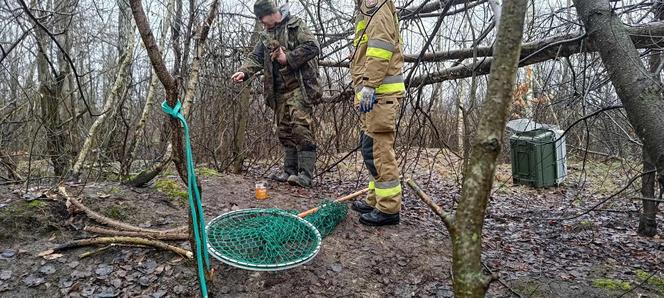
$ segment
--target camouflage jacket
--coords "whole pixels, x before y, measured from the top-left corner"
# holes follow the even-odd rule
[[[284,20],[274,28],[269,30],[264,30],[260,35],[260,41],[256,44],[252,53],[248,55],[239,71],[245,73],[245,80],[262,69],[264,73],[264,97],[267,105],[274,109],[283,99],[281,95],[294,90],[300,87],[300,80],[305,89],[306,99],[310,104],[317,103],[320,99],[321,95],[318,70],[318,55],[320,51],[318,43],[307,27],[304,21],[295,16],[291,16],[286,5],[280,8]],[[276,45],[286,48],[287,65],[283,66],[277,62],[270,59],[270,54]]]

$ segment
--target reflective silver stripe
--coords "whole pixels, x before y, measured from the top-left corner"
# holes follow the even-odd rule
[[[375,6],[377,7],[374,7],[370,9],[369,8],[366,12],[366,14],[372,15],[377,11],[380,6]]]
[[[402,75],[398,75],[394,76],[386,76],[383,80],[382,84],[383,84],[401,83],[405,81],[404,80]]]
[[[377,180],[375,183],[375,187],[378,189],[388,189],[400,186],[400,181],[398,180],[394,180],[392,181],[378,182]]]
[[[390,52],[394,52],[395,48],[395,46],[393,44],[386,42],[382,40],[374,39],[370,39],[368,42],[368,47],[378,48],[381,49],[386,50]]]

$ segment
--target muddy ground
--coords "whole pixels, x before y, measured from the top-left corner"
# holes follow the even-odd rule
[[[588,208],[605,197],[601,193],[592,191],[610,180],[623,181],[620,171],[607,170],[614,176],[580,180],[572,174],[561,187],[541,190],[512,185],[508,165],[502,165],[498,172],[483,236],[485,249],[483,261],[490,270],[498,272],[501,280],[491,284],[489,297],[661,297],[664,293],[664,241],[660,235],[654,238],[639,237],[635,233],[638,215],[635,211],[639,204],[625,199],[613,200],[598,210],[571,220],[561,220]],[[0,191],[0,297],[193,297],[199,292],[193,262],[169,252],[141,247],[111,246],[83,259],[80,254],[96,250],[100,247],[87,247],[41,257],[40,253],[62,243],[91,236],[82,230],[85,225],[94,223],[81,214],[70,215],[61,198],[53,195],[29,201],[34,198],[15,191],[13,186],[1,186]],[[401,225],[377,228],[362,226],[354,212],[329,236],[324,239],[321,251],[311,263],[294,269],[273,273],[248,271],[234,268],[213,260],[218,270],[214,280],[215,297],[393,297],[451,297],[451,242],[441,222],[406,189]],[[206,220],[231,210],[255,207],[273,207],[302,210],[308,209],[324,199],[334,198],[361,189],[364,177],[351,174],[357,166],[348,166],[317,180],[316,188],[304,190],[281,184],[269,184],[270,199],[258,202],[254,197],[254,183],[259,179],[254,174],[240,175],[222,174],[206,171],[201,176]],[[69,192],[79,196],[85,205],[103,214],[138,226],[159,229],[176,227],[186,223],[187,211],[177,192],[152,187],[139,189],[108,182],[94,182],[83,186],[68,185]],[[460,195],[450,166],[419,171],[405,171],[408,177],[414,176],[437,202],[449,210]],[[159,179],[177,181],[175,176],[164,176]],[[173,243],[188,248],[186,241]]]

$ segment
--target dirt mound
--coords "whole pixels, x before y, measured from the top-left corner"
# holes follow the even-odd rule
[[[68,215],[64,203],[59,201],[45,200],[37,200],[27,201],[18,199],[13,201],[8,204],[4,208],[0,208],[0,242],[15,243],[13,242],[36,240],[46,236],[61,229]]]

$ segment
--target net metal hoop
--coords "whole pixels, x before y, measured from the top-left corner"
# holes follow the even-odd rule
[[[210,221],[206,226],[206,230],[209,238],[211,234],[210,229],[217,223],[225,219],[245,213],[256,212],[273,216],[280,216],[292,218],[304,227],[310,230],[315,236],[316,246],[314,250],[308,254],[296,259],[286,262],[271,264],[260,264],[247,262],[235,259],[224,254],[216,249],[208,238],[209,245],[208,250],[211,255],[220,261],[231,266],[243,269],[255,271],[276,271],[290,269],[307,263],[313,259],[318,253],[321,247],[322,238],[320,233],[316,227],[306,220],[296,215],[281,211],[269,210],[257,208],[251,208],[227,212],[218,216]]]

